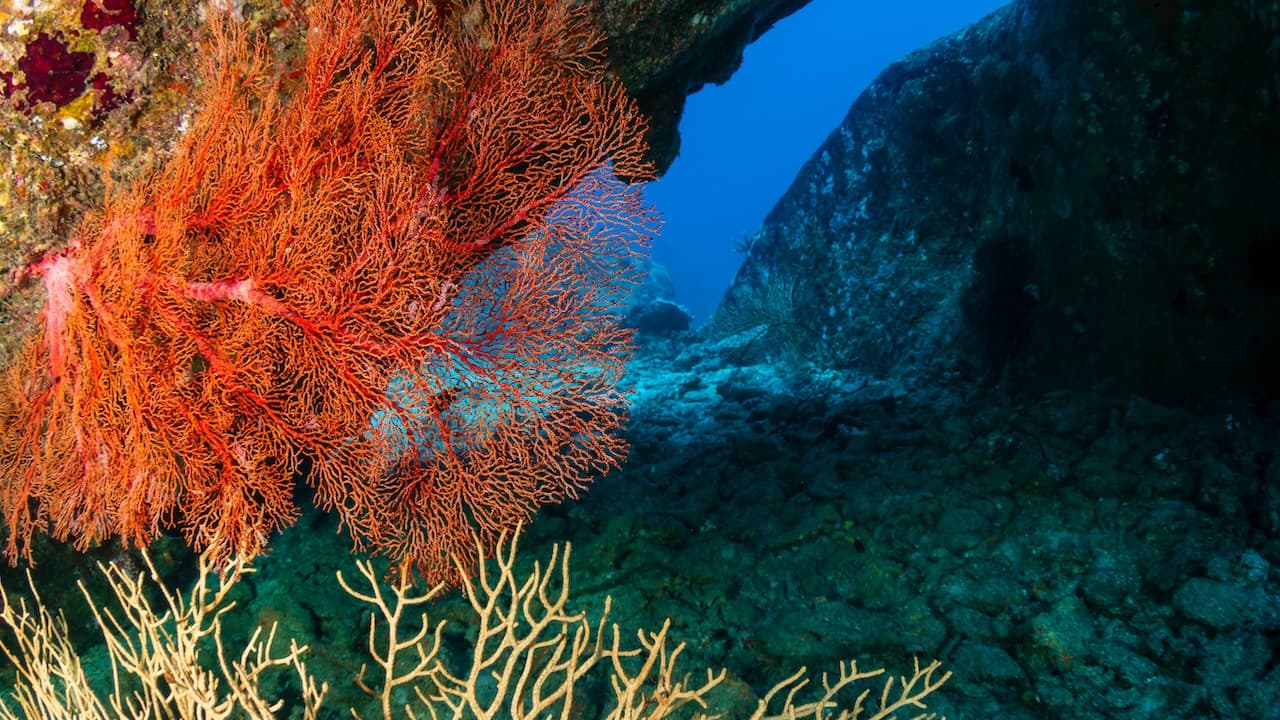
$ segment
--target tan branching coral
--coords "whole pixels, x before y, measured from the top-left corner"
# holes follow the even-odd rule
[[[293,669],[301,686],[302,717],[313,720],[327,690],[309,674],[302,658],[307,648],[290,641],[287,652],[277,651],[274,625],[257,631],[232,655],[222,642],[223,615],[235,607],[226,597],[235,584],[254,569],[238,559],[215,571],[207,557],[201,559],[196,585],[185,595],[165,585],[148,557],[148,572],[134,576],[114,565],[100,565],[118,605],[118,612],[98,607],[81,582],[80,586],[102,632],[111,663],[111,690],[104,699],[93,687],[70,640],[65,620],[43,605],[37,593],[32,604],[12,600],[10,594],[0,587],[0,622],[14,637],[0,649],[17,670],[17,682],[9,699],[0,698],[0,719],[43,718],[50,720],[104,720],[122,718],[273,718],[285,703],[264,697],[263,682],[274,670]],[[147,596],[148,575],[160,592],[161,605],[157,608]]]
[[[677,665],[686,646],[671,639],[669,619],[657,632],[637,631],[633,640],[609,619],[610,599],[595,618],[571,607],[569,545],[553,549],[550,558],[525,573],[517,569],[517,541],[508,537],[498,542],[496,555],[463,587],[475,620],[471,649],[450,661],[443,649],[445,621],[431,622],[425,612],[412,617],[413,609],[435,598],[443,586],[421,593],[405,582],[383,583],[368,561],[356,562],[361,582],[353,585],[339,572],[339,586],[371,612],[366,645],[374,663],[363,668],[354,682],[373,698],[382,719],[421,718],[464,720],[526,720],[577,717],[587,704],[583,689],[593,680],[606,682],[614,697],[599,716],[608,720],[718,719],[714,691],[726,678],[725,670],[688,674]],[[59,720],[125,717],[274,719],[284,707],[262,696],[263,679],[276,671],[292,672],[300,686],[300,714],[315,718],[329,687],[310,674],[302,658],[307,649],[290,640],[287,652],[277,652],[275,624],[255,631],[241,650],[224,647],[220,633],[230,588],[251,569],[239,560],[216,572],[204,561],[196,587],[184,597],[161,583],[162,607],[152,607],[143,592],[143,577],[104,567],[123,614],[94,610],[111,658],[114,690],[104,701],[90,686],[80,659],[67,638],[65,624],[36,600],[34,606],[5,600],[0,619],[17,637],[2,650],[19,671],[15,710],[0,703],[0,717]],[[853,661],[841,664],[835,677],[822,675],[820,692],[811,693],[804,668],[774,686],[760,700],[750,720],[931,720],[925,701],[950,678],[937,661],[915,665],[911,676],[889,677],[883,669],[860,670]],[[863,681],[884,679],[877,693]],[[201,653],[209,653],[213,663],[200,663]]]

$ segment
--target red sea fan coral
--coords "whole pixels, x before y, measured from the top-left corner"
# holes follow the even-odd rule
[[[84,547],[115,536],[142,546],[167,527],[179,528],[195,548],[220,556],[260,553],[270,534],[295,518],[294,481],[304,477],[320,506],[338,512],[359,548],[380,552],[420,571],[429,583],[448,578],[448,554],[466,557],[473,532],[490,540],[619,463],[626,448],[616,433],[627,409],[618,385],[631,340],[614,313],[654,220],[632,188],[614,177],[646,177],[642,119],[620,86],[604,78],[599,39],[582,11],[561,0],[486,0],[422,5],[393,0],[360,3],[329,0],[312,7],[304,69],[281,68],[231,20],[212,18],[197,112],[166,170],[125,189],[116,186],[66,249],[28,267],[48,291],[41,330],[11,369],[0,392],[0,495],[11,560],[28,551],[32,533],[44,530]]]

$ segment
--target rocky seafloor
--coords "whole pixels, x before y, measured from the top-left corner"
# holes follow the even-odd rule
[[[612,620],[624,628],[656,628],[672,617],[672,638],[688,643],[682,661],[695,674],[706,666],[729,669],[717,697],[735,718],[771,685],[804,664],[816,675],[847,658],[907,673],[913,656],[941,659],[954,674],[928,708],[952,718],[1280,718],[1280,476],[1278,407],[1230,397],[1189,411],[1097,390],[1014,399],[991,389],[927,397],[797,362],[742,365],[738,345],[669,340],[652,343],[634,364],[635,407],[629,433],[633,448],[625,468],[597,481],[581,499],[541,511],[521,543],[525,562],[547,556],[553,543],[573,543],[574,595],[581,607],[595,613],[606,594],[613,596]],[[350,566],[347,542],[319,515],[307,517],[275,543],[245,587],[246,617],[279,620],[284,630],[312,644],[312,670],[335,681],[329,705],[359,703],[361,692],[342,681],[364,662],[365,618],[333,582],[333,571]],[[432,617],[451,620],[446,643],[460,654],[468,648],[469,612],[456,593],[428,606]]]

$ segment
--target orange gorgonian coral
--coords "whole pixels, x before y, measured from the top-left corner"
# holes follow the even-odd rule
[[[0,496],[11,561],[29,551],[31,534],[41,530],[84,547],[115,537],[143,546],[167,528],[180,529],[194,548],[221,557],[255,554],[296,516],[295,482],[306,481],[320,506],[338,513],[359,548],[389,555],[433,583],[449,577],[449,554],[467,557],[474,532],[489,541],[621,462],[626,401],[618,386],[631,343],[616,314],[655,220],[626,179],[647,177],[642,119],[620,85],[605,76],[600,40],[584,11],[565,0],[322,0],[310,9],[305,67],[282,66],[232,19],[211,17],[197,110],[166,169],[127,188],[113,187],[68,245],[25,269],[47,289],[42,326],[5,377],[0,394]]]

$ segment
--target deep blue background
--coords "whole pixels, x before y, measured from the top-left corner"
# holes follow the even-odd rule
[[[646,189],[666,220],[653,252],[656,261],[666,266],[675,282],[677,299],[692,311],[697,325],[707,321],[742,260],[734,246],[745,236],[754,232],[803,164],[844,117],[857,96],[885,66],[913,50],[960,29],[1005,4],[1004,0],[813,0],[747,48],[741,69],[723,86],[708,86],[690,97],[681,125],[681,154],[664,177]]]

